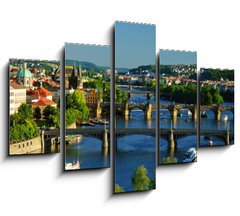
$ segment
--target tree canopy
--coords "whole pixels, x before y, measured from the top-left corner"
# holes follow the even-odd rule
[[[115,193],[118,193],[125,192],[124,188],[117,184],[115,184]]]
[[[201,73],[201,81],[207,80],[218,81],[222,78],[225,80],[234,81],[234,70],[230,70],[226,69],[224,70],[218,69],[214,69],[208,68],[210,69],[203,69]]]
[[[85,99],[83,93],[77,90],[73,90],[75,91],[71,94],[67,95],[66,100],[66,124],[69,125],[77,121],[78,120],[84,120],[88,118],[89,114],[89,110],[86,104]]]
[[[23,140],[31,139],[38,136],[39,134],[39,130],[37,125],[33,120],[33,115],[30,106],[24,103],[18,108],[18,113],[13,113],[15,114],[10,115],[10,142],[22,141]]]
[[[200,88],[200,92],[201,98],[200,96],[201,105],[206,105],[217,104],[219,105],[223,102],[223,98],[220,94],[220,89],[218,88],[216,88],[212,86],[207,85],[209,86],[204,86]]]
[[[148,190],[151,182],[150,178],[147,176],[147,172],[148,172],[144,165],[142,165],[138,167],[134,170],[134,173],[131,179],[133,187],[136,191]]]

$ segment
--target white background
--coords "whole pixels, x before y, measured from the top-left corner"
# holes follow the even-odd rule
[[[240,176],[239,111],[239,66],[240,62],[239,53],[240,44],[239,23],[240,17],[238,0],[217,1],[169,0],[165,1],[141,0],[136,1],[126,0],[116,1],[68,0],[63,2],[46,0],[32,1],[0,0],[0,65],[1,83],[0,130],[1,134],[0,151],[0,215],[118,215],[234,215],[240,215],[239,201],[240,197]],[[112,196],[111,185],[111,169],[65,173],[61,172],[62,162],[62,154],[10,158],[6,156],[7,148],[7,88],[7,64],[9,58],[59,59],[65,42],[71,42],[105,44],[110,44],[110,36],[111,28],[115,20],[122,20],[157,24],[157,48],[165,49],[196,50],[198,54],[198,67],[208,67],[231,68],[235,69],[236,92],[235,131],[235,145],[227,148],[199,149],[198,154],[198,163],[187,165],[166,166],[157,168],[157,189],[151,192],[116,195]]]

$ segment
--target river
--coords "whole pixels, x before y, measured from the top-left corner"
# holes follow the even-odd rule
[[[131,179],[135,168],[143,164],[148,170],[147,176],[153,180],[155,177],[156,151],[156,144],[155,137],[144,135],[129,135],[117,139],[117,145],[115,161],[115,183],[120,185],[126,191],[132,191],[134,190],[132,186]],[[85,169],[110,167],[110,161],[109,150],[103,150],[101,146],[101,141],[97,139],[85,136],[81,141],[66,147],[66,162],[71,163],[79,159],[81,163],[81,169]],[[160,151],[159,158],[160,162],[164,157],[172,156],[176,157],[179,163],[183,162],[185,152],[193,147],[197,149],[197,136],[193,135],[194,136],[188,136],[178,139],[177,143],[178,147],[172,155],[168,150],[168,142],[164,139],[160,139]],[[144,112],[138,109],[131,110],[130,118],[126,121],[124,117],[116,117],[116,124],[117,128],[156,128],[156,111],[153,111],[151,120],[145,120]],[[231,129],[233,128],[233,122],[230,116],[230,120],[227,124],[224,122],[218,122],[214,120],[212,111],[207,111],[208,118],[203,118],[201,122],[201,127],[207,129],[222,129],[228,127]],[[187,110],[182,110],[182,116],[179,116],[177,122],[172,126],[175,128],[195,128],[198,126],[194,123],[189,115]],[[160,128],[171,128],[171,117],[168,110],[160,109]],[[144,103],[146,100],[145,96],[141,95],[133,95],[129,102],[140,102]],[[162,99],[159,101],[163,104],[168,104],[172,102]],[[216,145],[218,140],[221,144],[222,141],[217,139],[212,143]],[[149,103],[155,103],[153,96]],[[190,118],[190,121],[186,122],[186,118]],[[200,139],[204,141],[203,137]]]

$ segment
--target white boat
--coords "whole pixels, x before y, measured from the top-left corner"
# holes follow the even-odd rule
[[[228,116],[226,115],[224,115],[222,119],[224,121],[228,121]]]
[[[190,148],[185,154],[185,156],[183,162],[186,162],[184,163],[188,162],[192,162],[196,160],[197,156],[197,152],[195,148]]]
[[[213,141],[211,140],[208,141],[208,146],[212,146],[213,145]]]
[[[75,163],[65,163],[65,170],[76,170],[80,169],[80,162],[78,161]]]

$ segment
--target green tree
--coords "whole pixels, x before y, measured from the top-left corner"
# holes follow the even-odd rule
[[[117,87],[116,88],[116,99],[115,97],[116,102],[121,103],[125,103],[127,101],[128,97],[127,92],[122,90]]]
[[[18,111],[18,113],[21,120],[22,121],[24,121],[26,119],[32,119],[33,117],[33,115],[30,105],[26,104],[27,103],[23,103],[19,106]]]
[[[118,193],[125,192],[124,188],[122,187],[117,184],[115,184],[115,193]]]
[[[33,117],[34,115],[34,118],[38,120],[41,119],[41,109],[38,107],[37,106],[34,110]]]
[[[87,119],[89,115],[89,110],[86,104],[84,94],[81,92],[76,90],[71,94],[67,95],[66,100],[66,108],[68,109],[70,108],[77,111],[78,113],[78,118],[82,120]]]
[[[149,185],[149,189],[155,189],[156,188],[155,179],[155,178],[152,179],[151,177]]]
[[[48,119],[50,115],[55,115],[57,113],[57,109],[56,108],[49,105],[43,110],[43,113],[44,119],[48,120],[46,119]]]
[[[59,109],[56,109],[56,112],[54,114],[50,114],[48,118],[46,124],[47,122],[47,126],[51,127],[60,128],[60,113]]]
[[[150,183],[150,179],[147,176],[147,172],[148,172],[146,168],[145,169],[144,165],[142,165],[138,167],[134,170],[134,173],[131,179],[133,187],[136,191],[148,190],[149,188]]]
[[[222,102],[223,104],[223,98],[219,93],[215,93],[213,96],[213,103],[220,105]]]
[[[14,126],[20,122],[21,120],[21,119],[18,113],[13,113],[15,114],[11,114],[10,117],[10,126]]]
[[[76,122],[76,117],[74,109],[69,108],[69,109],[66,110],[66,125],[68,126]]]

